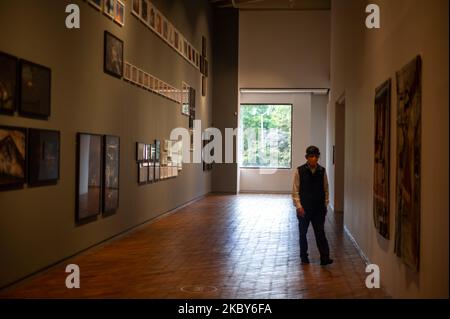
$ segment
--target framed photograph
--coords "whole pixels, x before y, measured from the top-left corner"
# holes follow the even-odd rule
[[[161,149],[161,144],[160,140],[155,140],[155,163],[159,163],[161,158],[160,159]]]
[[[158,181],[161,180],[161,167],[159,163],[155,163],[154,166],[154,181]]]
[[[205,77],[208,77],[208,72],[209,74],[208,69],[208,61],[206,58],[204,62],[205,63],[204,68],[204,73]]]
[[[103,10],[104,14],[113,19],[115,18],[115,0],[104,0],[104,5]]]
[[[154,181],[154,174],[155,170],[154,165],[153,163],[149,163],[148,181],[148,183],[153,183]]]
[[[181,113],[184,115],[189,116],[189,109],[190,111],[189,102],[189,85],[184,82],[182,82],[182,94]]]
[[[118,209],[119,205],[119,184],[120,162],[120,138],[117,136],[113,136],[105,135],[103,143],[104,147],[103,189],[103,213],[110,213],[114,212]]]
[[[134,82],[132,83],[138,84],[138,74],[139,72],[137,67],[133,65],[131,67],[131,82]]]
[[[184,42],[183,49],[184,47],[183,53],[186,58],[188,57],[188,44],[186,40],[184,38],[184,40],[183,44]]]
[[[154,77],[150,75],[149,76],[149,85],[148,89],[151,91],[155,90],[154,89]]]
[[[149,74],[145,72],[144,71],[143,78],[143,85],[145,89],[148,89],[149,85]]]
[[[78,222],[92,218],[101,213],[102,179],[102,162],[103,158],[102,153],[102,135],[83,133],[77,133],[77,159],[76,190],[76,219]]]
[[[187,57],[190,62],[192,59],[192,52],[190,44],[188,44],[188,52]]]
[[[27,140],[27,130],[24,128],[4,126],[0,126],[0,190],[14,189],[23,187],[26,180]]]
[[[131,13],[137,17],[140,18],[140,11],[141,6],[140,5],[141,1],[139,0],[132,0],[132,2]]]
[[[179,43],[180,39],[179,37],[179,33],[175,28],[174,31],[174,46],[177,51],[179,50]]]
[[[155,25],[156,31],[158,34],[162,35],[162,18],[160,13],[158,12],[160,11],[156,11]]]
[[[156,158],[156,151],[155,144],[150,144],[150,155],[149,159],[151,163],[154,163]]]
[[[148,182],[149,168],[149,163],[147,162],[141,162],[143,163],[138,163],[138,184],[141,185],[145,184]]]
[[[103,7],[103,0],[88,0],[89,5],[90,4],[97,9],[101,11],[102,11]]]
[[[206,92],[207,88],[206,87],[207,83],[206,78],[203,74],[202,76],[202,96],[204,97],[206,96]]]
[[[113,35],[106,30],[104,33],[104,72],[118,78],[121,78],[123,74],[123,45],[124,47],[123,41]]]
[[[169,38],[168,40],[168,22],[166,18],[163,18],[163,30],[162,34],[164,39],[168,42]]]
[[[15,112],[17,105],[17,90],[18,60],[16,57],[0,52],[0,113],[5,114],[12,114]]]
[[[60,132],[58,131],[37,129],[28,129],[28,184],[31,186],[37,186],[55,184],[59,179],[60,155]]]
[[[148,0],[141,0],[140,17],[141,21],[145,24],[148,25],[149,23],[149,16],[148,14],[149,4]]]
[[[24,60],[20,60],[20,75],[21,79],[19,99],[20,97],[19,112],[22,115],[37,118],[46,119],[50,116],[51,104],[51,70],[47,67]]]
[[[207,56],[207,46],[206,37],[202,36],[202,56],[206,58]]]
[[[144,80],[144,71],[140,69],[138,71],[138,84],[139,86],[143,86]]]
[[[131,81],[131,73],[132,65],[130,63],[126,62],[125,61],[124,68],[124,79],[127,81]]]
[[[149,159],[147,151],[148,150],[146,144],[144,143],[137,142],[136,145],[136,161],[141,162],[148,161]]]
[[[149,4],[149,24],[150,28],[155,29],[155,18],[156,12],[154,7],[150,2]]]
[[[120,0],[116,0],[115,7],[115,14],[114,21],[119,24],[119,25],[124,26],[125,22],[125,4]]]
[[[201,74],[203,74],[204,76],[205,72],[205,60],[204,56],[200,56],[200,60],[199,65]]]

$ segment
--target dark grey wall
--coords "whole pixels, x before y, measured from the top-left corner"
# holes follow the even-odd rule
[[[213,101],[214,105],[213,122],[214,126],[222,131],[223,138],[225,138],[225,128],[237,128],[238,124],[238,119],[237,115],[239,102],[238,101],[238,64],[239,56],[238,52],[239,30],[239,14],[237,10],[229,9],[214,10],[214,44],[213,55],[214,63],[213,70],[215,75],[213,93]],[[236,152],[234,152],[234,163],[226,164],[215,164],[212,177],[212,189],[216,192],[226,192],[237,193],[237,169]],[[223,157],[225,160],[225,152],[223,152]],[[223,149],[225,146],[225,142],[223,142]]]
[[[61,179],[57,185],[52,186],[0,192],[0,287],[4,286],[159,215],[211,191],[211,175],[203,172],[201,164],[186,164],[178,178],[138,187],[135,157],[135,141],[150,142],[155,139],[167,140],[173,127],[188,127],[188,119],[180,114],[180,106],[174,103],[103,73],[103,34],[106,29],[125,42],[125,59],[180,89],[182,81],[186,81],[197,90],[197,117],[209,126],[212,122],[212,74],[208,79],[208,93],[206,98],[201,97],[201,74],[144,25],[130,14],[131,1],[126,1],[125,27],[120,27],[90,6],[87,2],[76,0],[65,1],[45,0],[1,0],[0,5],[0,50],[13,55],[50,67],[52,71],[52,114],[48,121],[36,120],[15,116],[0,116],[0,124],[34,128],[54,129],[61,131]],[[116,214],[109,217],[99,217],[96,221],[77,227],[74,221],[75,207],[75,170],[76,164],[75,149],[76,135],[78,131],[121,136],[120,193],[120,207]],[[155,4],[200,52],[202,34],[209,40],[208,49],[212,57],[212,14],[208,1],[154,0]],[[65,6],[70,3],[77,3],[81,10],[81,30],[69,30],[65,28]]]

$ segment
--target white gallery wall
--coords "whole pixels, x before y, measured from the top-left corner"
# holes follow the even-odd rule
[[[393,297],[408,298],[448,298],[449,248],[449,229],[448,180],[449,146],[448,35],[448,0],[423,1],[419,0],[381,0],[373,1],[381,8],[381,28],[370,30],[364,27],[366,1],[356,0],[332,1],[331,27],[331,95],[329,107],[327,135],[328,139],[328,151],[330,151],[335,139],[334,133],[335,103],[345,93],[345,177],[344,200],[344,223],[370,262],[379,265],[381,274],[381,283]],[[396,119],[397,96],[395,73],[420,53],[422,60],[422,121],[420,262],[419,272],[410,271],[394,253],[396,198]],[[390,77],[392,81],[391,115],[390,220],[390,240],[386,240],[377,233],[373,223],[374,117],[374,102],[375,88]],[[333,167],[329,157],[327,167],[332,171]]]

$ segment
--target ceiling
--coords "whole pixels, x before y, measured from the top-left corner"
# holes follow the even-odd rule
[[[331,7],[331,0],[209,0],[212,5],[217,8],[232,8],[234,7],[243,10],[329,10]]]

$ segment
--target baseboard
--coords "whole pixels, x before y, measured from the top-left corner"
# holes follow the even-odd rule
[[[287,191],[262,191],[254,190],[256,191],[248,190],[242,190],[238,193],[247,194],[289,194],[290,196],[291,192]]]
[[[344,226],[344,230],[346,234],[349,238],[356,249],[361,258],[363,259],[366,264],[367,265],[371,264],[370,260],[369,259],[364,253],[353,236],[352,235],[346,226],[345,224]]]

